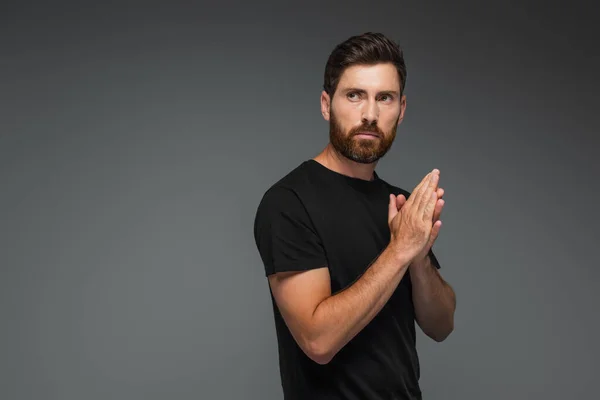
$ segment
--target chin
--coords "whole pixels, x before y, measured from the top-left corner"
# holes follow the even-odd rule
[[[382,156],[376,155],[367,156],[363,155],[353,154],[349,157],[352,161],[362,164],[371,164],[379,160]]]

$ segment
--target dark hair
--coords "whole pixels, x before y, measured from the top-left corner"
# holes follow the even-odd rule
[[[400,80],[400,93],[402,94],[404,90],[406,82],[406,66],[404,61],[403,52],[399,45],[387,37],[380,33],[367,32],[360,35],[351,37],[336,46],[329,56],[325,69],[323,89],[331,96],[335,93],[340,77],[346,68],[355,65],[373,65],[381,63],[390,63],[394,64],[398,72]]]

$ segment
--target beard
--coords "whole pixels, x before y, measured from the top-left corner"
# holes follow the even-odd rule
[[[353,128],[346,133],[337,120],[333,111],[331,111],[330,124],[330,141],[335,150],[345,157],[358,163],[365,164],[370,164],[375,162],[382,158],[390,149],[395,139],[398,125],[399,117],[390,132],[383,132],[376,124],[368,124],[364,123],[359,126]],[[378,135],[378,138],[370,139],[363,139],[356,136],[362,132],[371,132]]]

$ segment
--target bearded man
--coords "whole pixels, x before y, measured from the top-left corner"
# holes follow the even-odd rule
[[[405,113],[406,68],[402,51],[396,43],[380,33],[365,33],[348,39],[334,48],[326,64],[321,102],[321,113],[329,125],[329,143],[318,155],[304,161],[266,191],[258,206],[254,223],[254,237],[268,280],[273,307],[278,345],[280,376],[285,399],[346,399],[350,400],[421,399],[419,359],[416,348],[416,324],[431,339],[441,342],[454,330],[455,292],[439,273],[440,265],[431,248],[440,232],[444,190],[439,185],[440,171],[433,168],[411,192],[390,184],[375,172],[378,161],[389,151]]]

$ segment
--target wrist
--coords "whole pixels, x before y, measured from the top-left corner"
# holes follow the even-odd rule
[[[422,269],[428,266],[430,263],[429,253],[425,253],[424,255],[419,255],[413,259],[410,265],[411,270],[412,269]]]
[[[388,249],[391,255],[394,259],[398,265],[409,266],[414,260],[415,256],[413,251],[407,246],[397,242],[393,241],[388,245]]]

